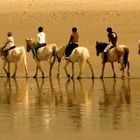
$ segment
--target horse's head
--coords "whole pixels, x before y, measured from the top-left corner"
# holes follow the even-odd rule
[[[107,45],[107,43],[98,42],[97,40],[96,45],[96,54],[98,57],[100,53],[102,53]]]
[[[26,46],[27,52],[29,52],[34,44],[35,44],[35,41],[33,39],[29,39],[27,36],[26,41]]]

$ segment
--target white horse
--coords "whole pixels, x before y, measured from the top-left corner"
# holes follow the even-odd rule
[[[41,61],[48,61],[48,62],[50,65],[49,75],[51,78],[52,69],[56,59],[56,51],[57,47],[56,44],[47,44],[47,45],[42,47],[38,49],[37,53],[37,57],[38,58],[34,57],[36,64],[36,72],[34,76],[32,77],[36,78],[38,73],[39,68],[42,74],[42,78],[44,78],[44,73],[41,67],[40,62]],[[29,52],[35,44],[35,43],[34,39],[29,39],[27,36],[26,41],[27,52]]]
[[[6,73],[8,78],[9,76],[10,78],[10,63],[14,63],[15,65],[15,70],[13,76],[12,74],[13,79],[16,75],[17,70],[18,66],[18,63],[20,59],[22,59],[24,64],[25,70],[26,75],[24,76],[28,77],[28,71],[27,66],[26,53],[25,49],[22,45],[21,47],[16,47],[8,51],[8,53],[6,57],[3,57],[2,54],[3,48],[0,48],[0,54],[2,55],[0,55],[4,63],[3,65],[3,69]],[[8,62],[8,71],[5,67]]]
[[[72,74],[71,78],[74,78],[74,63],[79,63],[80,70],[79,74],[77,78],[80,79],[85,65],[85,63],[87,63],[91,71],[92,76],[90,77],[93,78],[94,78],[94,75],[92,66],[89,60],[89,52],[87,48],[83,47],[78,47],[73,50],[71,55],[70,55],[68,59],[65,59],[65,51],[66,47],[62,47],[58,48],[56,52],[58,63],[58,72],[57,76],[59,77],[60,73],[59,68],[60,70],[60,65],[62,57],[64,57],[65,61],[66,60],[64,68],[65,70],[65,72],[68,78],[69,77],[71,76],[68,74],[67,67],[70,62],[72,65]]]

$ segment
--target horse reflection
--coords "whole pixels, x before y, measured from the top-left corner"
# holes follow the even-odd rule
[[[50,81],[46,80],[48,81],[44,81],[44,79],[40,79],[42,81],[38,81],[40,80],[38,79],[35,79],[37,87],[38,104],[42,105],[44,104],[52,106],[56,106],[57,104],[61,102],[61,103],[64,102],[63,95],[63,93],[62,88],[60,83],[60,79],[59,78],[57,79],[55,80],[57,81],[50,79],[48,80]],[[53,80],[55,83],[54,85]],[[59,84],[56,84],[57,83]],[[54,86],[55,85],[55,88]]]
[[[92,97],[93,87],[94,80],[92,80],[92,85],[89,90],[89,84],[85,87],[84,88],[85,82],[84,85],[82,80],[79,80],[81,79],[75,81],[74,79],[70,80],[70,78],[67,82],[66,87],[67,98],[68,102],[68,106],[70,109],[69,108],[70,113],[68,114],[71,114],[70,117],[71,118],[75,126],[78,127],[78,128],[82,126],[82,121],[84,118],[88,118],[89,115],[90,117],[91,110],[91,106],[92,108],[91,103],[92,103],[91,101]],[[70,84],[71,82],[72,80],[72,84]],[[79,82],[79,86],[78,84],[77,82]],[[87,83],[87,80],[86,81]]]
[[[4,88],[5,92],[4,94],[5,96],[1,102],[4,103],[8,104],[21,103],[28,104],[28,88],[27,79],[23,80],[24,79],[20,80],[12,79],[8,78],[4,84]]]
[[[103,103],[106,107],[108,105],[109,105],[113,104],[112,105],[116,107],[121,105],[123,103],[128,103],[129,105],[130,101],[130,80],[129,78],[127,82],[127,86],[126,87],[125,79],[122,79],[121,83],[121,87],[118,89],[120,90],[116,89],[116,79],[112,79],[113,81],[113,83],[112,90],[110,90],[107,88],[106,87],[104,80],[101,80],[103,85],[104,97],[104,98],[103,102],[102,101],[101,104]],[[110,87],[110,84],[109,85]]]
[[[126,112],[128,113],[131,101],[131,94],[130,83],[130,79],[121,79],[121,81],[118,80],[118,85],[116,84],[117,80],[116,79],[112,79],[113,81],[113,85],[111,86],[112,80],[111,82],[107,81],[101,80],[103,87],[103,96],[100,101],[100,114],[102,119],[100,120],[103,121],[101,124],[108,123],[108,124],[104,126],[109,126],[109,123],[110,122],[113,123],[113,127],[116,129],[118,129],[119,126],[120,128],[121,118],[122,120],[122,115],[126,113]],[[112,88],[111,90],[109,87],[113,87]],[[107,120],[109,120],[110,121],[108,122]],[[109,83],[108,85],[106,84]],[[108,88],[107,87],[108,86],[109,86]],[[122,85],[119,85],[120,84]]]

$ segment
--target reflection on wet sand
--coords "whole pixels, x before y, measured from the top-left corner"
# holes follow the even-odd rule
[[[68,104],[69,108],[70,106],[69,115],[70,119],[71,119],[77,128],[82,127],[82,123],[85,119],[86,118],[91,115],[92,101],[92,94],[91,94],[93,90],[94,79],[93,81],[92,79],[92,84],[90,88],[90,89],[85,88],[82,80],[79,80],[81,79],[75,81],[74,79],[70,80],[70,78],[67,82],[66,87],[67,96]],[[70,85],[70,83],[72,80],[72,85]]]
[[[112,82],[107,81],[103,80],[101,80],[103,87],[103,95],[100,99],[100,114],[101,122],[102,126],[106,126],[106,127],[112,124],[114,129],[118,129],[123,124],[121,124],[122,122],[123,114],[128,113],[129,111],[130,106],[131,102],[131,94],[130,83],[130,79],[122,79],[120,80],[112,79]],[[101,127],[103,128],[101,129],[107,129],[105,128]],[[113,85],[110,84],[112,83]],[[109,128],[111,128],[110,126]],[[104,125],[105,124],[107,125]]]
[[[36,131],[43,131],[51,129],[51,125],[53,122],[53,118],[60,118],[56,115],[58,114],[62,111],[61,107],[65,108],[64,118],[63,123],[64,123],[66,118],[72,120],[74,126],[79,127],[81,127],[82,122],[84,118],[84,117],[88,118],[87,116],[91,115],[91,109],[92,95],[94,80],[88,81],[92,84],[89,87],[89,83],[85,88],[84,85],[85,85],[82,80],[71,80],[69,79],[68,81],[64,80],[65,81],[59,79],[55,80],[51,79],[47,80],[41,79],[35,79],[35,82],[37,86],[37,93],[35,98],[35,103],[32,107],[32,109],[30,113],[31,124],[32,129]],[[38,125],[41,125],[41,127],[34,127]],[[87,81],[83,81],[86,82],[88,82]]]
[[[3,88],[4,86],[4,92],[0,92],[0,103],[10,104],[17,103],[21,103],[28,104],[28,85],[27,80],[18,80],[9,78],[5,80],[4,84]]]
[[[1,90],[4,91],[0,93],[0,103],[2,104],[4,112],[0,115],[0,120],[8,120],[4,124],[0,123],[0,130],[3,129],[1,132],[8,132],[12,129],[15,133],[17,129],[22,132],[46,132],[54,127],[55,128],[54,122],[60,123],[60,121],[57,122],[57,118],[62,117],[64,124],[70,121],[72,126],[77,127],[82,127],[85,120],[91,115],[92,101],[92,95],[94,83],[94,80],[87,80],[61,79],[47,79],[40,78],[36,79],[3,79],[3,86],[1,86]],[[4,117],[2,116],[8,116],[8,118]],[[8,114],[2,114],[6,112]]]

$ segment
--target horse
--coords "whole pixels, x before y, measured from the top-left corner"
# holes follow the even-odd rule
[[[37,53],[37,57],[33,57],[36,63],[36,71],[34,76],[32,77],[35,78],[36,78],[38,73],[38,70],[40,70],[42,74],[42,78],[44,78],[44,73],[41,67],[40,62],[43,61],[48,61],[48,62],[50,66],[49,73],[49,77],[51,77],[52,73],[52,69],[54,65],[56,58],[56,53],[57,45],[55,44],[47,44],[47,45],[42,47],[38,49]],[[26,44],[27,52],[29,52],[35,44],[36,43],[34,39],[31,39],[27,37],[26,40]]]
[[[5,72],[8,78],[9,76],[10,78],[10,63],[14,63],[15,65],[15,69],[13,74],[12,77],[13,79],[16,75],[16,74],[18,67],[18,63],[20,59],[22,59],[24,64],[25,69],[25,73],[26,73],[25,77],[28,77],[28,70],[27,66],[26,53],[25,48],[22,46],[18,46],[20,47],[16,47],[14,48],[9,50],[7,56],[5,57],[2,55],[3,51],[3,47],[0,48],[0,56],[2,59],[4,63],[3,65],[3,69]],[[6,67],[6,64],[8,64],[8,70],[4,67]]]
[[[110,62],[112,67],[113,73],[113,78],[116,78],[116,74],[114,70],[114,62],[117,62],[121,64],[122,76],[123,78],[124,76],[124,70],[126,67],[127,65],[127,73],[128,77],[130,75],[129,71],[130,65],[128,59],[129,54],[129,50],[127,46],[123,45],[119,45],[116,47],[110,48],[108,51],[107,58],[107,62]],[[102,69],[102,73],[100,77],[101,78],[103,78],[104,75],[105,63],[103,60],[104,60],[103,53],[104,55],[104,50],[108,44],[106,43],[98,42],[97,40],[96,45],[96,54],[98,57],[101,52],[102,58],[103,63],[102,61],[103,66]]]
[[[80,46],[74,49],[69,57],[66,58],[65,53],[66,46],[62,46],[64,47],[57,48],[56,52],[56,56],[58,63],[58,72],[57,76],[59,77],[60,73],[59,68],[60,70],[60,64],[63,57],[66,61],[64,66],[65,72],[68,78],[70,78],[70,75],[67,70],[67,67],[71,62],[72,66],[72,74],[71,78],[73,79],[74,77],[74,63],[79,63],[79,67],[80,69],[79,74],[77,78],[78,79],[83,78],[81,77],[84,67],[85,63],[87,63],[91,71],[91,78],[94,78],[94,75],[92,66],[89,60],[89,56],[90,57],[88,49],[84,47],[80,47]]]
[[[138,53],[139,55],[140,53],[140,39],[138,42],[138,50],[139,48]]]

